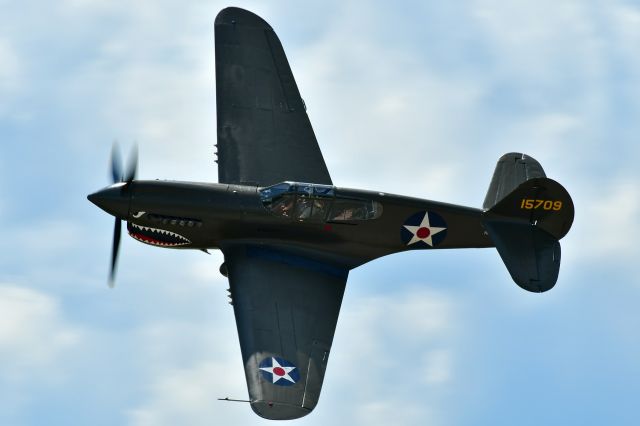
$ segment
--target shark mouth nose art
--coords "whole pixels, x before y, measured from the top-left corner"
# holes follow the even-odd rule
[[[165,247],[176,247],[190,244],[192,242],[181,235],[167,230],[142,226],[129,222],[127,222],[127,228],[130,236],[137,240],[150,245]]]

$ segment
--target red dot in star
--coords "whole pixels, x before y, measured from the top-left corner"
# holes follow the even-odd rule
[[[274,374],[278,376],[284,376],[286,373],[284,369],[280,367],[275,367],[273,370],[273,374]]]
[[[419,228],[416,234],[418,238],[423,239],[429,237],[430,233],[431,233],[429,229],[430,228],[424,227],[420,228]]]

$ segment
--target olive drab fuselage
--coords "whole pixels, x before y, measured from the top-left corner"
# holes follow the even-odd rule
[[[202,249],[220,248],[225,242],[241,240],[287,246],[311,251],[320,256],[351,268],[384,255],[415,248],[433,248],[488,247],[493,246],[481,224],[482,210],[378,192],[339,188],[326,185],[286,182],[266,188],[251,186],[163,181],[134,181],[122,197],[130,196],[128,211],[122,219],[127,220],[130,235],[143,242],[160,247]],[[433,212],[446,222],[446,237],[437,244],[409,245],[401,236],[407,219],[422,212]]]

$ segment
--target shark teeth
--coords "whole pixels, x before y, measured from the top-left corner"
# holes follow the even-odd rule
[[[174,232],[163,229],[144,226],[129,222],[128,223],[128,229],[130,236],[139,241],[152,245],[164,247],[173,247],[191,244],[191,241],[183,236]]]

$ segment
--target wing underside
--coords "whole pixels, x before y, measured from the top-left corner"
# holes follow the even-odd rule
[[[301,417],[309,413],[317,404],[323,382],[348,272],[344,269],[281,250],[262,246],[235,245],[223,248],[230,286],[251,405],[254,411],[261,416],[270,419],[291,419]]]
[[[215,40],[219,182],[226,183],[266,186],[287,180],[328,184],[332,183],[283,48],[273,29],[257,15],[239,8],[227,8],[220,12],[215,21]]]

